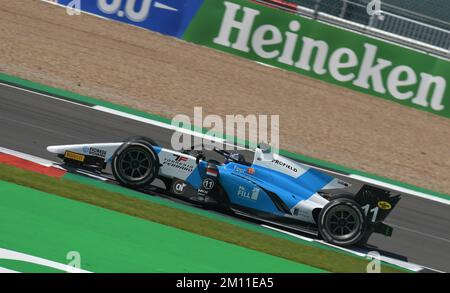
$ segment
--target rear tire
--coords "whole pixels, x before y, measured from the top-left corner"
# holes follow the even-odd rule
[[[149,141],[150,140],[139,138],[134,138],[124,143],[115,153],[112,160],[112,172],[117,181],[122,185],[132,188],[140,188],[148,185],[157,177],[160,165],[158,156]]]
[[[321,211],[319,215],[318,227],[320,234],[325,241],[340,246],[348,246],[355,245],[363,239],[366,229],[365,217],[363,211],[355,201],[346,197],[340,197],[329,202]]]

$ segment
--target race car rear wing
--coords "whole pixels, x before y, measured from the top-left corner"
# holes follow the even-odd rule
[[[390,191],[368,185],[364,185],[355,196],[355,199],[364,211],[368,225],[368,230],[372,232],[379,233],[387,236],[391,236],[393,229],[389,226],[383,223],[382,223],[394,208],[401,199],[400,195],[392,196]]]

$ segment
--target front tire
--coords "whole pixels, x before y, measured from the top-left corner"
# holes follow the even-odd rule
[[[122,185],[137,189],[148,185],[157,177],[159,169],[159,158],[149,141],[141,139],[133,139],[124,143],[116,152],[113,156],[112,163],[112,172],[117,181]]]
[[[365,234],[366,226],[364,214],[362,210],[354,200],[344,197],[338,198],[331,201],[322,209],[319,215],[318,227],[320,234],[324,240],[330,243],[341,246],[350,246],[356,244],[361,241]]]

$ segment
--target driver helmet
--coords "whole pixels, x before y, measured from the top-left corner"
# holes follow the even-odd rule
[[[232,153],[228,156],[230,157],[226,159],[225,163],[227,163],[231,161],[238,162],[245,162],[245,159],[243,155],[239,153]]]

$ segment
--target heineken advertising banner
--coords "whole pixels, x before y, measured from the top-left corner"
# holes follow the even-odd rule
[[[204,0],[203,4],[184,33],[183,38],[187,41],[206,46],[322,80],[399,103],[450,118],[450,62],[409,49],[295,15],[242,0]]]

